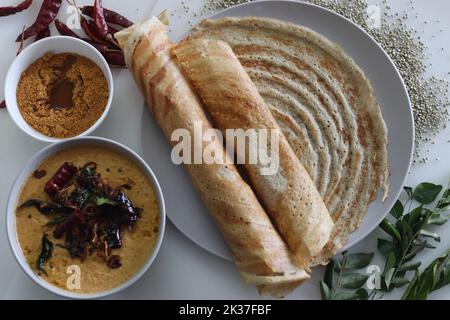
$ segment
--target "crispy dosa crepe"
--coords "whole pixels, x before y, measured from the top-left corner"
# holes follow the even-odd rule
[[[234,260],[242,275],[247,282],[258,286],[260,292],[270,294],[277,297],[286,295],[309,277],[306,272],[293,264],[292,254],[275,229],[251,189],[243,180],[234,165],[214,164],[210,165],[203,164],[199,165],[185,165],[193,183],[210,213],[217,223],[229,246]],[[194,137],[194,123],[200,121],[204,130],[213,129],[202,108],[200,101],[183,76],[175,60],[170,56],[169,51],[172,45],[167,36],[167,26],[155,17],[147,21],[133,26],[115,35],[124,52],[127,65],[141,90],[155,118],[169,141],[173,132],[178,129],[186,129]],[[218,138],[214,141],[220,144],[217,148],[225,149]]]
[[[264,165],[260,160],[254,164],[247,160],[243,165],[248,175],[258,197],[262,202],[281,235],[302,264],[307,267],[314,256],[318,255],[329,240],[334,224],[323,201],[312,180],[285,138],[262,97],[228,44],[222,41],[207,39],[194,39],[179,43],[173,50],[186,76],[191,82],[196,91],[202,99],[205,107],[209,112],[215,124],[225,133],[227,129],[270,129],[276,136],[268,135],[268,145],[278,143],[279,151],[278,157],[279,169],[269,174],[262,174]],[[247,151],[251,148],[249,139],[246,139]]]
[[[388,140],[387,129],[372,86],[364,73],[347,53],[338,46],[319,34],[305,27],[274,19],[259,17],[229,17],[216,20],[204,20],[189,37],[223,40],[229,44],[263,97],[294,151],[315,183],[335,223],[332,238],[315,263],[325,263],[345,245],[348,235],[358,228],[369,205],[377,196],[377,192],[381,188],[385,199],[389,189],[389,179],[387,146]]]

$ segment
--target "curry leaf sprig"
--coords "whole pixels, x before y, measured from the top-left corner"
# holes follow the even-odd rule
[[[380,228],[392,239],[378,239],[377,247],[386,259],[384,270],[381,275],[381,287],[373,290],[369,296],[370,298],[374,298],[378,295],[393,291],[396,288],[404,287],[410,283],[408,275],[412,272],[417,273],[422,262],[413,262],[418,253],[426,249],[435,249],[434,243],[441,241],[440,236],[436,233],[430,230],[433,226],[445,224],[449,218],[446,214],[450,207],[450,189],[446,190],[437,204],[433,209],[425,207],[432,204],[443,190],[442,186],[429,183],[422,183],[415,188],[405,187],[404,189],[407,195],[407,200],[404,205],[399,199],[390,212],[392,219],[387,218],[380,224]],[[415,202],[420,205],[411,210]]]
[[[41,250],[40,254],[36,263],[36,269],[42,272],[46,275],[48,275],[45,269],[45,263],[52,257],[54,245],[48,238],[48,234],[44,234],[41,241]]]
[[[364,253],[352,254],[343,253],[340,259],[334,258],[328,266],[325,273],[324,279],[320,284],[322,298],[332,300],[350,300],[377,299],[397,288],[408,286],[403,298],[408,299],[426,298],[428,294],[450,283],[450,267],[447,254],[436,260],[421,274],[419,270],[421,263],[414,260],[418,253],[426,249],[435,249],[434,244],[441,240],[439,235],[431,230],[433,227],[445,224],[450,217],[447,213],[450,209],[450,188],[444,191],[436,206],[431,207],[443,190],[442,186],[429,183],[422,183],[415,188],[407,187],[403,188],[408,198],[404,204],[399,199],[390,212],[391,217],[385,219],[379,226],[391,239],[378,239],[377,247],[385,258],[384,269],[379,276],[379,286],[369,292],[364,287],[369,275],[353,272],[367,267],[372,259],[373,255]],[[411,209],[415,203],[419,203],[417,207]],[[352,262],[360,261],[356,264]]]
[[[369,254],[364,253],[354,254],[348,254],[344,251],[341,255],[341,259],[333,258],[328,265],[325,272],[324,280],[320,282],[320,287],[322,299],[327,300],[367,300],[369,296],[368,291],[364,287],[368,279],[368,276],[364,274],[356,272],[356,271],[367,267],[371,262],[374,255],[373,253]]]
[[[402,297],[403,300],[426,300],[429,294],[442,288],[450,284],[450,250],[443,255],[432,262],[422,273],[416,272],[409,285]]]

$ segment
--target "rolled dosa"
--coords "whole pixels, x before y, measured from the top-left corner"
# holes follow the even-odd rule
[[[218,225],[231,251],[234,260],[246,282],[256,285],[261,292],[277,296],[283,296],[294,289],[309,277],[305,271],[294,264],[292,254],[274,227],[252,190],[242,178],[234,165],[224,164],[186,164],[186,168],[197,190],[210,213]],[[200,100],[187,82],[169,51],[172,45],[167,36],[167,26],[155,17],[147,21],[133,26],[114,35],[123,49],[128,68],[133,75],[144,96],[155,118],[169,141],[173,132],[178,129],[185,129],[194,137],[194,123],[201,122],[204,131],[213,128],[203,110]],[[217,148],[224,148],[219,139],[214,139],[215,143],[221,144]],[[194,144],[194,148],[204,146]]]
[[[247,161],[243,164],[258,197],[265,207],[280,233],[303,266],[307,267],[314,256],[318,255],[330,239],[330,235],[334,225],[329,213],[314,183],[285,138],[262,97],[228,44],[220,40],[204,39],[192,39],[181,43],[172,49],[181,67],[183,72],[199,95],[217,127],[225,134],[228,129],[242,130],[257,129],[269,129],[278,134],[275,139],[269,134],[268,139],[268,144],[279,143],[279,170],[269,175],[261,174],[264,164],[260,161],[253,163]],[[247,149],[251,148],[247,139]]]
[[[330,241],[315,260],[315,264],[325,264],[346,245],[348,236],[360,226],[370,204],[377,198],[379,190],[383,189],[383,201],[389,192],[388,137],[387,127],[373,87],[365,73],[345,50],[335,43],[307,27],[289,22],[265,17],[243,16],[204,20],[191,31],[189,38],[202,38],[222,40],[228,43],[258,89],[294,151],[316,185],[335,223]]]

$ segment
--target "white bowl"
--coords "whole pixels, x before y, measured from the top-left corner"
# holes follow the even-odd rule
[[[104,121],[110,109],[113,97],[113,80],[110,68],[103,56],[92,46],[86,42],[72,37],[62,36],[53,36],[36,42],[25,48],[16,58],[11,65],[6,77],[5,84],[5,100],[9,114],[21,130],[32,137],[42,141],[50,143],[62,141],[68,139],[55,138],[49,137],[37,131],[28,124],[23,118],[18,107],[16,95],[17,88],[21,75],[29,66],[48,52],[59,53],[73,53],[84,56],[88,58],[98,65],[106,77],[109,89],[109,95],[107,104],[103,113],[96,123],[87,130],[76,137],[90,135]]]
[[[50,145],[35,154],[19,175],[14,184],[10,193],[7,205],[6,224],[9,243],[14,256],[21,267],[27,275],[39,285],[48,290],[56,294],[67,298],[80,299],[92,299],[104,297],[116,293],[125,289],[137,281],[148,269],[155,259],[160,249],[164,234],[166,217],[164,198],[159,184],[153,172],[141,157],[127,147],[123,145],[108,139],[95,137],[84,137],[71,139],[58,143]],[[157,196],[160,208],[159,213],[160,222],[159,231],[156,242],[151,254],[141,269],[130,279],[126,282],[111,290],[90,294],[82,294],[62,289],[51,284],[37,275],[32,269],[26,260],[19,243],[16,228],[16,210],[22,189],[27,180],[38,167],[44,161],[56,153],[66,149],[80,146],[98,146],[111,149],[121,153],[127,156],[138,164],[150,181]]]

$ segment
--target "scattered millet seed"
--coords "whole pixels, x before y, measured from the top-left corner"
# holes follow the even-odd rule
[[[368,15],[368,4],[366,0],[309,0],[309,2],[325,7],[348,18],[368,32],[385,50],[394,62],[403,78],[409,94],[413,108],[416,132],[416,141],[415,158],[419,160],[424,145],[432,141],[430,137],[436,135],[445,128],[450,116],[449,110],[450,102],[448,95],[449,89],[448,81],[434,77],[427,78],[423,76],[431,65],[427,63],[427,47],[421,40],[421,36],[417,36],[418,31],[405,25],[408,16],[406,12],[393,14],[386,0],[383,0],[379,10],[384,13],[381,19],[381,28],[371,28],[368,23],[370,19]],[[428,157],[420,160],[423,164],[428,161]],[[415,10],[411,1],[410,10]],[[419,18],[418,13],[414,17]]]
[[[383,0],[379,6],[381,14],[381,28],[373,28],[373,18],[369,17],[369,5],[367,0],[306,0],[307,2],[324,7],[344,16],[361,27],[373,37],[389,55],[394,62],[405,82],[413,106],[416,134],[415,163],[426,163],[429,159],[421,156],[424,146],[432,141],[431,137],[435,136],[445,128],[450,116],[449,82],[445,80],[434,77],[425,78],[424,75],[432,65],[428,61],[428,48],[422,41],[419,31],[406,25],[408,17],[420,18],[419,14],[414,12],[415,8],[412,1],[408,2],[410,7],[408,11],[393,13],[386,0]],[[243,3],[251,2],[253,0],[208,0],[198,15],[203,16]],[[189,7],[183,2],[183,10],[190,11]],[[428,25],[430,21],[423,21],[424,25]],[[439,20],[433,21],[439,25]],[[443,28],[438,31],[443,33]],[[420,34],[425,34],[422,30]],[[433,38],[437,37],[436,33]]]
[[[245,3],[250,2],[252,2],[252,0],[209,0],[204,6],[202,11],[201,13],[202,15],[206,13],[211,13],[225,9],[236,5]]]

